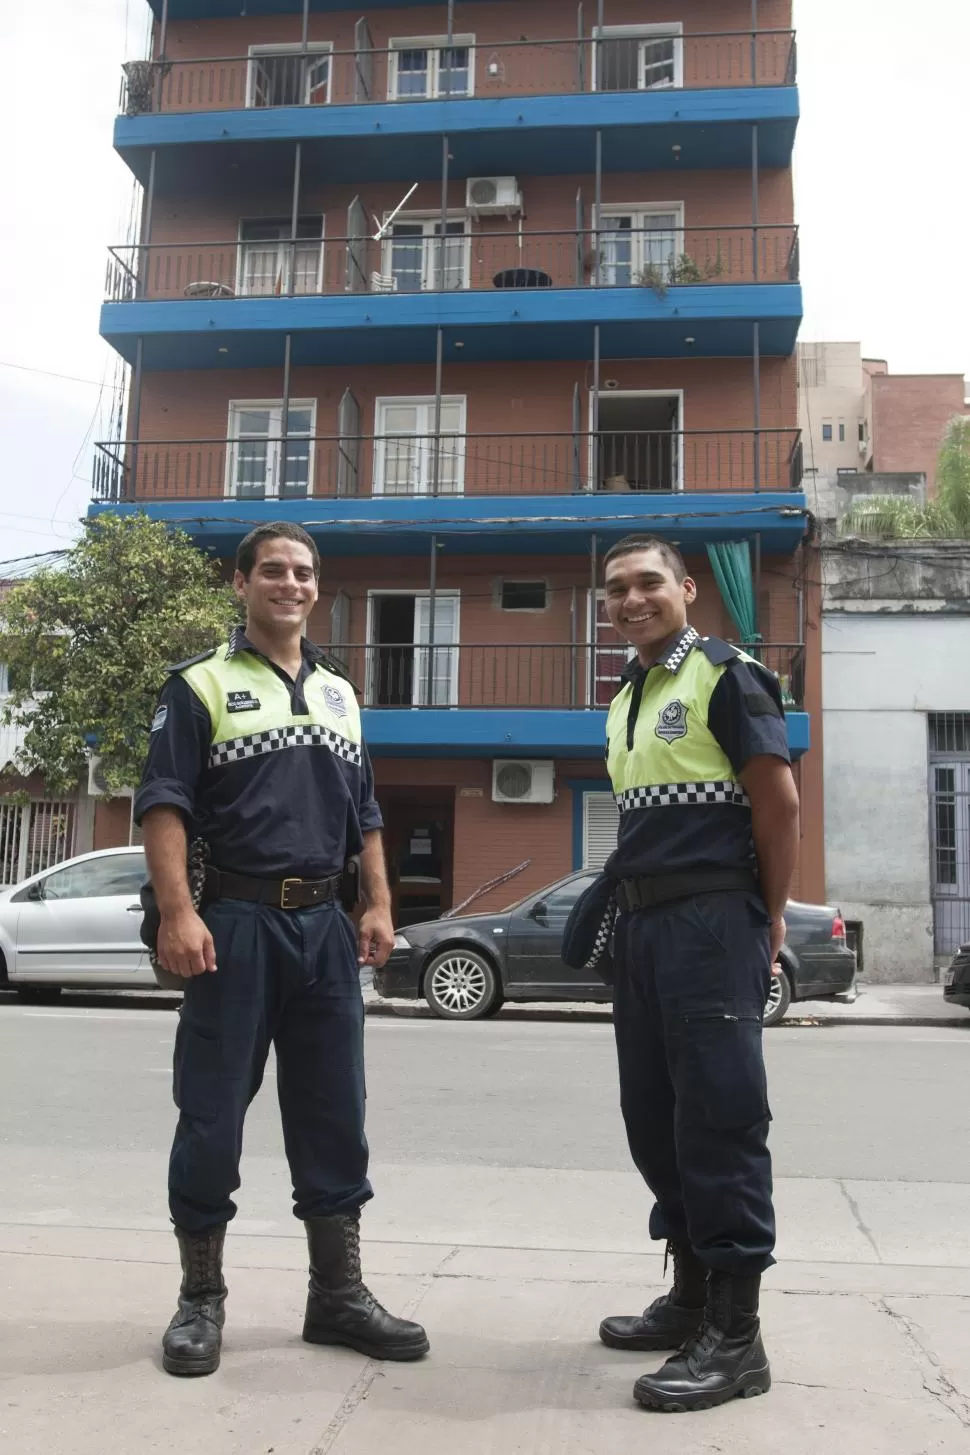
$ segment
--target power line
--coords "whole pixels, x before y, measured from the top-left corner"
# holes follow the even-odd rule
[[[0,367],[2,367],[70,382],[78,383],[101,389],[107,388],[116,392],[124,392],[123,386],[106,384],[102,381],[97,381],[76,376],[71,376],[52,371],[7,361],[0,360]]]

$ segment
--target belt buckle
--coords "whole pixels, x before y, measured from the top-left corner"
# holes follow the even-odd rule
[[[288,896],[290,892],[291,886],[298,886],[302,885],[304,881],[299,878],[292,877],[284,879],[281,883],[280,908],[284,910],[292,910],[300,907],[298,904],[288,902]]]

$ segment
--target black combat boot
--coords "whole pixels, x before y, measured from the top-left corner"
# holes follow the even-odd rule
[[[309,1295],[303,1332],[303,1339],[312,1343],[346,1345],[372,1358],[406,1361],[421,1358],[430,1348],[425,1330],[416,1323],[396,1318],[387,1312],[362,1282],[358,1210],[355,1214],[306,1219],[310,1259]]]
[[[599,1333],[602,1342],[612,1348],[637,1351],[655,1351],[677,1349],[700,1329],[707,1291],[707,1269],[689,1245],[670,1242],[667,1246],[667,1258],[673,1258],[674,1282],[670,1292],[658,1298],[639,1316],[610,1316],[601,1323]]]
[[[186,1376],[211,1374],[219,1367],[222,1331],[225,1320],[224,1306],[227,1290],[223,1279],[222,1258],[226,1228],[224,1224],[201,1234],[193,1234],[176,1227],[183,1276],[180,1292],[178,1309],[163,1337],[163,1367],[168,1373]]]
[[[760,1334],[759,1307],[760,1275],[741,1277],[712,1271],[708,1285],[708,1297],[701,1330],[655,1373],[642,1376],[634,1386],[634,1397],[647,1408],[671,1412],[708,1409],[740,1395],[746,1398],[768,1392],[771,1382],[770,1369]]]

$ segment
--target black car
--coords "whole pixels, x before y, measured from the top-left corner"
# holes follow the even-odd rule
[[[957,1005],[970,1009],[970,942],[960,947],[945,974],[943,992],[945,1000],[950,1004]]]
[[[579,871],[500,911],[444,918],[412,925],[397,934],[394,949],[385,967],[374,974],[374,988],[383,998],[425,998],[433,1011],[445,1019],[469,1020],[497,1013],[505,1001],[610,1001],[611,989],[592,972],[572,970],[560,958],[561,937],[570,909],[595,876],[591,871]],[[835,996],[853,989],[856,971],[856,954],[847,948],[845,924],[839,909],[790,902],[786,914],[789,935],[781,954],[782,974],[774,977],[765,1015],[766,1026],[781,1020],[792,1000]]]

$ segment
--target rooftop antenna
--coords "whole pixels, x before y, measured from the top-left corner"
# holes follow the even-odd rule
[[[387,217],[383,223],[378,225],[378,229],[374,236],[374,241],[381,241],[396,217],[406,204],[419,185],[416,181],[410,188],[401,201]]]

